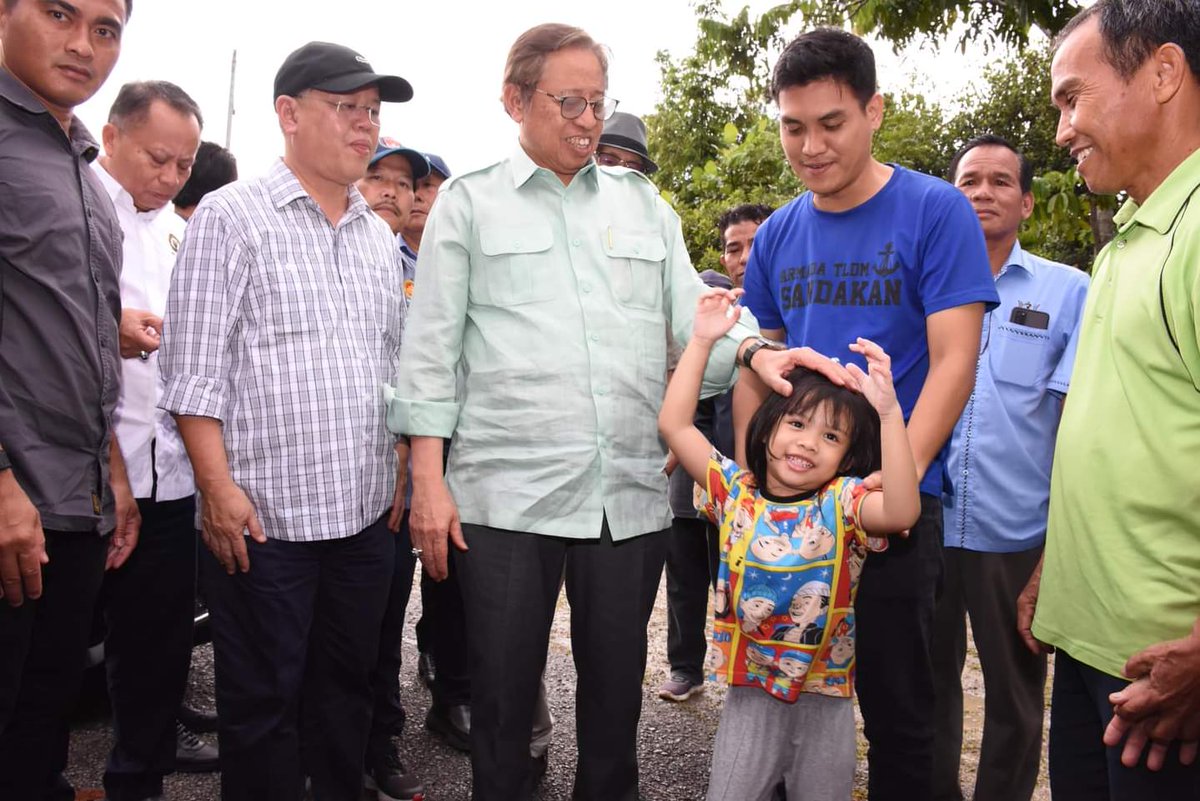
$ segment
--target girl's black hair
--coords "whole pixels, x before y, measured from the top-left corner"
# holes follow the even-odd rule
[[[881,462],[879,414],[862,395],[847,388],[837,386],[820,374],[804,368],[796,368],[787,377],[792,386],[792,393],[786,397],[772,392],[753,416],[746,435],[746,466],[754,476],[760,488],[765,486],[768,461],[768,445],[780,421],[787,415],[808,415],[827,403],[839,426],[847,431],[850,444],[837,474],[863,477],[880,468]]]

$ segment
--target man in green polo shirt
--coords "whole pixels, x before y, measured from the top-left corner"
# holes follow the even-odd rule
[[[1059,431],[1052,476],[1049,526],[1043,565],[1022,594],[1020,624],[1029,645],[1057,648],[1049,743],[1051,789],[1055,799],[1200,799],[1200,766],[1193,761],[1200,706],[1200,490],[1200,197],[1200,0],[1101,0],[1074,18],[1058,39],[1051,71],[1053,101],[1061,111],[1057,140],[1071,151],[1090,190],[1099,193],[1127,192],[1129,199],[1116,216],[1117,236],[1098,256],[1082,324],[1069,401]],[[1140,755],[1148,739],[1154,741],[1145,764]]]

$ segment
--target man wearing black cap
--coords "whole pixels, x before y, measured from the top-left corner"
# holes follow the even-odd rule
[[[649,175],[657,171],[659,166],[649,157],[647,142],[646,127],[640,118],[632,114],[616,111],[605,123],[604,129],[599,139],[595,157],[598,164],[608,167],[622,166]]]
[[[299,799],[306,773],[316,799],[359,799],[371,711],[371,680],[393,570],[395,542],[387,521],[398,473],[393,437],[387,433],[379,387],[396,374],[405,307],[400,263],[393,235],[355,188],[376,149],[381,102],[407,102],[413,91],[403,78],[376,74],[363,56],[337,44],[309,43],[286,58],[275,79],[275,108],[285,141],[283,158],[262,178],[234,182],[209,195],[190,221],[173,275],[160,351],[161,407],[175,415],[203,498],[203,538],[210,552],[201,569],[213,623],[224,800]]]

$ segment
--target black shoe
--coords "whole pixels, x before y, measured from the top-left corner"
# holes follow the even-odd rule
[[[466,705],[458,705],[446,707],[435,705],[430,708],[426,717],[425,726],[431,732],[439,736],[452,747],[466,753],[470,753],[470,707]]]
[[[424,788],[419,779],[409,773],[394,750],[390,749],[385,756],[369,766],[364,776],[364,784],[367,789],[376,791],[379,801],[424,801]]]
[[[177,720],[190,730],[197,733],[211,733],[216,731],[218,726],[218,717],[216,711],[203,710],[195,708],[184,703],[179,706],[177,713]]]
[[[436,669],[433,657],[429,652],[419,652],[417,665],[419,678],[426,688],[431,690],[436,679]]]
[[[217,747],[205,742],[183,724],[176,722],[177,740],[175,770],[184,773],[201,773],[214,772],[219,769],[219,752]]]

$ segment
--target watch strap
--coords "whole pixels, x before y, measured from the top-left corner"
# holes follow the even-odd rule
[[[748,346],[742,355],[742,364],[748,368],[752,368],[752,360],[754,355],[760,350],[765,348],[771,350],[781,350],[785,349],[782,344],[759,336],[750,346]]]

